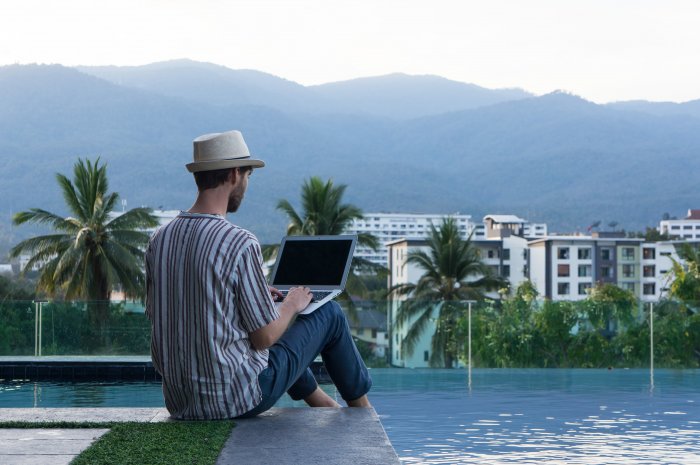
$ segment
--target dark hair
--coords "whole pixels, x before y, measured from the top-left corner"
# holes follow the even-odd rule
[[[229,172],[233,169],[238,169],[241,175],[243,175],[247,172],[252,170],[252,166],[244,166],[244,167],[220,169],[218,170],[201,171],[193,173],[197,187],[200,192],[209,189],[213,189],[226,182],[229,176]]]

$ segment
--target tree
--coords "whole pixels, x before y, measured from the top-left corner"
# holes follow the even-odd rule
[[[107,193],[108,185],[105,164],[79,159],[74,166],[73,181],[61,174],[55,175],[67,206],[73,216],[65,217],[37,208],[18,213],[13,218],[14,224],[35,223],[49,225],[55,233],[35,237],[22,241],[11,249],[11,256],[16,257],[26,252],[31,256],[24,270],[32,269],[35,265],[41,267],[36,288],[53,297],[62,295],[67,299],[84,299],[90,301],[91,323],[102,325],[109,309],[108,300],[112,291],[117,285],[130,297],[142,297],[144,292],[143,252],[149,236],[144,230],[159,225],[149,208],[135,208],[111,220],[109,215],[118,203],[119,197],[117,193]]]
[[[409,251],[407,262],[415,265],[424,272],[416,284],[411,283],[394,286],[390,291],[391,295],[408,297],[398,308],[397,325],[411,324],[402,342],[403,350],[408,354],[412,354],[419,339],[425,331],[430,321],[434,318],[436,329],[431,341],[431,351],[430,362],[431,366],[451,367],[458,353],[455,329],[456,322],[466,309],[466,300],[483,300],[487,291],[499,289],[505,285],[504,279],[495,275],[490,267],[482,263],[479,252],[472,242],[471,236],[464,241],[460,236],[458,226],[453,218],[446,218],[438,228],[432,225],[427,240],[428,250]],[[432,316],[437,312],[437,317]]]
[[[355,219],[363,218],[362,210],[351,204],[343,203],[343,197],[347,186],[342,184],[336,185],[330,179],[324,183],[320,178],[314,176],[303,182],[301,193],[301,213],[297,212],[288,200],[280,200],[277,205],[277,209],[285,213],[289,219],[289,223],[287,227],[287,235],[339,235],[344,233]],[[385,268],[366,260],[354,257],[351,266],[351,273],[347,285],[347,293],[352,294],[365,294],[367,290],[363,280],[359,278],[358,274],[367,272],[382,273],[386,272]],[[360,233],[358,237],[358,244],[376,250],[380,247],[376,237],[368,233]],[[265,251],[266,259],[274,256],[277,250],[277,246],[266,246]]]
[[[609,283],[598,283],[591,291],[589,296],[583,303],[583,307],[586,313],[587,320],[596,331],[608,341],[616,334],[618,325],[627,326],[633,321],[633,313],[636,307],[637,302],[635,297],[631,292]]]
[[[683,302],[691,308],[697,308],[700,304],[700,249],[694,248],[689,243],[684,243],[678,250],[678,255],[681,261],[672,260],[673,264],[669,276],[671,282],[669,290],[671,296]]]

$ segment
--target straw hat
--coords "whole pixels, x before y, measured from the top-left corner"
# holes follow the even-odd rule
[[[193,162],[186,165],[188,171],[195,172],[215,170],[229,168],[249,166],[257,168],[264,167],[265,163],[261,160],[251,158],[248,148],[240,131],[234,130],[222,133],[215,133],[203,135],[194,139],[193,144],[194,149]]]

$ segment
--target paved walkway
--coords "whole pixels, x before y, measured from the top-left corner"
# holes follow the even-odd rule
[[[399,461],[374,410],[357,408],[275,408],[256,418],[236,421],[237,425],[225,445],[216,465],[298,464],[359,465],[369,464],[398,465]],[[102,429],[0,429],[0,465],[66,464],[108,430]],[[171,421],[166,409],[148,408],[0,408],[0,421],[49,422],[63,421],[76,422],[136,421],[143,422]]]

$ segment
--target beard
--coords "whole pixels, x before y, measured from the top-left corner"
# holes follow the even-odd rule
[[[243,198],[243,192],[233,191],[229,197],[227,205],[227,213],[235,213],[241,205]]]

